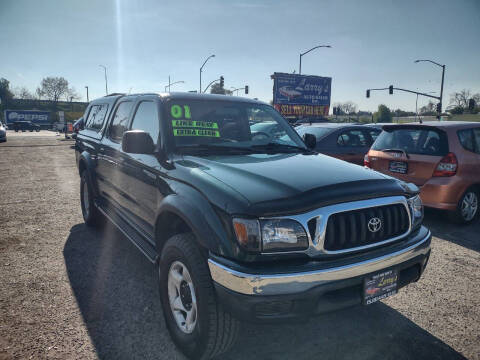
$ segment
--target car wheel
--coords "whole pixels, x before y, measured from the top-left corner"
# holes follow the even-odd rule
[[[160,296],[167,327],[174,342],[187,357],[195,359],[210,359],[227,351],[234,343],[239,331],[240,322],[223,309],[216,298],[212,281],[206,259],[197,245],[193,233],[175,235],[169,239],[163,248],[161,258],[158,265]]]
[[[454,222],[462,224],[466,224],[470,223],[475,220],[478,216],[479,212],[479,192],[471,187],[464,193],[457,206],[457,210],[452,213],[451,217]]]
[[[85,222],[87,225],[96,227],[104,223],[104,218],[97,208],[94,203],[93,193],[89,182],[87,176],[87,171],[84,170],[81,175],[80,188],[80,194],[82,214]]]

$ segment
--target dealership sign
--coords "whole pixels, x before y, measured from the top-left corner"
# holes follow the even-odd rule
[[[7,124],[13,123],[17,121],[30,121],[37,124],[50,124],[50,111],[42,111],[20,110],[5,110],[5,119]]]
[[[274,107],[284,116],[313,117],[328,115],[331,95],[331,78],[327,77],[281,73],[275,73],[271,76],[274,81],[273,98]]]

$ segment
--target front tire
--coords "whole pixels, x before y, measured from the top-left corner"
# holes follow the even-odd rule
[[[80,190],[80,194],[82,214],[85,222],[88,226],[97,227],[104,223],[104,218],[95,205],[94,202],[93,192],[87,176],[87,171],[85,170],[81,173]]]
[[[456,211],[455,211],[450,214],[451,220],[459,224],[468,224],[474,221],[478,217],[479,211],[479,202],[480,204],[479,196],[479,192],[473,188],[469,188],[463,195],[459,201]]]
[[[240,323],[221,307],[216,298],[212,281],[205,256],[201,252],[192,233],[176,235],[169,239],[163,248],[158,267],[159,273],[160,296],[166,324],[173,341],[186,356],[192,359],[210,359],[227,351],[233,346],[239,331]]]

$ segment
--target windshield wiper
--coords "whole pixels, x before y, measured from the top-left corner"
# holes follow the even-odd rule
[[[403,149],[395,148],[390,148],[386,149],[383,149],[379,151],[386,152],[399,152],[403,153],[406,157],[408,160],[410,157],[407,152]]]
[[[276,142],[268,142],[270,143],[256,145],[252,145],[251,148],[257,150],[276,151],[285,150],[290,151],[294,150],[298,152],[313,152],[309,149],[294,145],[284,144]]]
[[[234,146],[226,145],[204,144],[194,144],[190,145],[184,145],[176,146],[176,148],[185,151],[195,151],[216,152],[229,152],[252,153],[252,149],[248,147]]]

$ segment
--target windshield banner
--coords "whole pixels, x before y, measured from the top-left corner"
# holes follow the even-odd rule
[[[326,77],[281,73],[274,73],[272,77],[274,81],[273,102],[276,109],[283,115],[311,116],[328,115],[328,110],[330,105],[331,91],[331,77]],[[279,105],[288,105],[286,106],[277,106]]]
[[[30,121],[37,124],[50,124],[50,111],[41,111],[19,110],[5,110],[5,120],[7,124],[11,124],[17,121]]]

